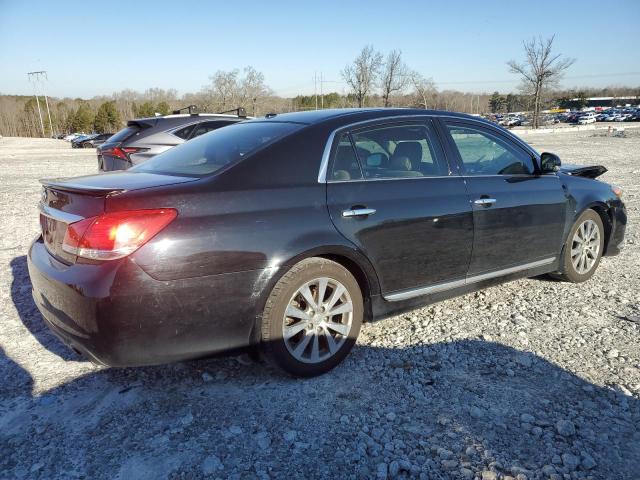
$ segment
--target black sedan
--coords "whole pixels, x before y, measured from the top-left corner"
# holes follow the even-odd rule
[[[107,141],[110,137],[114,135],[113,133],[104,133],[92,135],[88,137],[75,140],[71,142],[73,148],[95,148],[101,145]]]
[[[252,348],[292,375],[309,376],[324,373],[339,363],[352,347],[364,322],[517,278],[548,274],[570,282],[584,282],[593,275],[602,257],[619,253],[627,219],[619,188],[594,179],[606,170],[603,166],[561,169],[558,157],[550,153],[539,154],[520,139],[497,125],[468,115],[423,110],[373,109],[369,110],[333,110],[275,115],[226,127],[189,141],[125,172],[43,182],[40,217],[42,233],[29,248],[29,268],[35,301],[51,329],[73,348],[101,365],[120,366],[156,364]]]

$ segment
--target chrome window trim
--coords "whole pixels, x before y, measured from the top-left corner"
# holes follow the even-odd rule
[[[418,120],[427,118],[450,119],[461,122],[473,123],[482,126],[486,127],[506,136],[528,152],[539,162],[539,154],[529,145],[517,136],[507,130],[494,125],[487,121],[478,120],[474,118],[460,117],[449,115],[443,115],[436,112],[424,114],[417,114],[390,116],[364,120],[341,126],[331,132],[326,142],[319,170],[318,179],[318,183],[346,183],[358,181],[372,181],[373,179],[346,180],[342,181],[327,180],[327,171],[333,144],[335,137],[339,132],[348,131],[355,127],[371,124],[382,121],[405,120]],[[458,175],[453,174],[446,176],[396,178],[382,179],[376,180],[403,180],[425,178],[447,178]],[[487,176],[498,176],[503,177],[516,175],[484,175]],[[523,176],[536,176],[536,174],[529,175],[517,174]]]
[[[73,214],[49,207],[40,203],[38,205],[39,212],[43,215],[54,220],[60,221],[64,223],[69,224],[77,222],[85,219],[86,218],[79,215]]]
[[[538,178],[536,177],[555,178],[559,180],[558,175],[549,175],[545,174],[541,175],[537,174],[515,174],[503,175],[497,174],[475,175],[458,175],[454,173],[453,174],[444,176],[443,175],[435,176],[411,177],[401,177],[379,178],[358,179],[348,180],[327,180],[327,183],[333,184],[362,182],[385,181],[398,181],[417,180],[417,181],[429,179],[448,178],[466,179],[479,178],[489,178],[493,177],[508,178]]]
[[[492,272],[472,276],[465,278],[437,284],[425,287],[421,287],[383,295],[384,300],[393,302],[405,300],[420,296],[436,293],[480,282],[481,281],[491,279],[534,268],[550,264],[557,260],[557,256],[548,258]]]
[[[328,181],[325,183],[334,184],[346,183],[365,182],[394,181],[419,180],[431,179],[444,178],[462,178],[457,175],[448,175],[444,176],[440,175],[438,176],[433,176],[411,177],[399,177],[377,178],[358,179],[348,180],[326,180]]]
[[[336,134],[341,129],[336,129],[330,134],[325,147],[322,158],[319,172],[318,177],[318,183],[326,183],[326,178],[327,170],[332,148]]]

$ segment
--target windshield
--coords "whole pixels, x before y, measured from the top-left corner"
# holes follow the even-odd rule
[[[204,176],[213,173],[226,165],[236,161],[280,138],[301,128],[301,124],[269,122],[245,122],[218,129],[198,137],[163,153],[129,170],[130,171],[182,175]]]

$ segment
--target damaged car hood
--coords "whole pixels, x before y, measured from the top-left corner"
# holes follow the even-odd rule
[[[607,172],[607,168],[601,165],[589,166],[567,164],[563,164],[560,168],[560,172],[571,175],[575,176],[579,176],[589,178],[596,178]]]

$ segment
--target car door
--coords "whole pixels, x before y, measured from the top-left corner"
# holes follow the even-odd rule
[[[327,202],[331,219],[338,230],[370,259],[377,273],[383,295],[388,299],[397,299],[390,294],[432,285],[454,279],[464,279],[470,259],[473,237],[473,219],[463,180],[460,176],[451,172],[432,121],[423,118],[413,121],[378,124],[341,131],[336,135],[328,171]]]
[[[541,175],[535,156],[518,142],[499,130],[479,122],[445,121],[445,130],[448,135],[449,145],[458,159],[460,171],[466,183],[470,202],[473,209],[474,231],[473,251],[468,274],[470,276],[492,271],[521,267],[529,264],[533,267],[552,262],[560,254],[568,205],[568,199],[558,176],[554,174]]]

